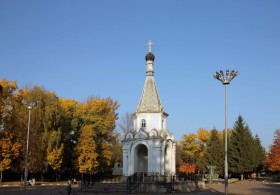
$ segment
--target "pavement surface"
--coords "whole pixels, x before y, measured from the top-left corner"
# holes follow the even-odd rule
[[[228,191],[230,195],[276,195],[280,194],[280,183],[270,183],[259,181],[253,181],[248,180],[244,181],[239,181],[235,183],[229,184]],[[14,186],[0,187],[0,195],[67,195],[66,186],[58,186],[52,185],[54,186],[28,186],[26,190],[19,186]],[[202,191],[190,192],[178,193],[176,194],[195,195],[202,195],[215,194],[219,195],[224,194],[224,188],[225,188],[224,184],[207,184],[205,189],[201,190]],[[71,195],[85,195],[92,194],[89,192],[84,192],[80,190],[77,186],[73,186],[73,189]],[[108,194],[107,192],[103,194]],[[146,195],[149,193],[144,193]]]

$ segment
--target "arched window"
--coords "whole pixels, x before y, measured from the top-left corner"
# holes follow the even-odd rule
[[[141,122],[141,127],[144,128],[146,127],[146,123],[145,119],[142,119]]]

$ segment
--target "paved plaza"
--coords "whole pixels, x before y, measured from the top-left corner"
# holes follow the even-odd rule
[[[280,183],[270,183],[259,181],[251,181],[247,180],[245,181],[240,181],[229,185],[229,195],[273,195],[280,194]],[[65,195],[67,194],[66,190],[66,186],[57,186],[36,186],[32,187],[28,186],[27,190],[23,190],[23,188],[18,186],[10,187],[0,187],[0,195],[61,195]],[[182,193],[177,194],[196,195],[219,194],[224,194],[224,184],[207,184],[205,189],[196,192]],[[74,186],[71,195],[82,195],[93,194],[89,192],[85,192],[81,191],[78,187]]]

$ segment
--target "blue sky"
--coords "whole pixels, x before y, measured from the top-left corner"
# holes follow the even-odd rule
[[[0,4],[0,79],[16,80],[20,88],[27,86],[38,85],[53,91],[61,98],[73,98],[79,101],[84,101],[90,96],[111,97],[120,103],[119,113],[120,117],[127,112],[134,112],[139,102],[145,79],[145,56],[148,50],[147,43],[150,38],[154,43],[152,50],[155,56],[155,78],[160,97],[165,110],[169,115],[167,123],[169,131],[174,133],[176,140],[180,140],[183,134],[194,132],[201,127],[209,130],[215,127],[221,131],[224,127],[224,86],[212,77],[216,71],[229,69],[239,71],[239,75],[229,85],[228,102],[228,123],[231,128],[240,113],[249,126],[253,134],[258,134],[267,150],[272,143],[274,131],[280,128],[280,83],[279,79],[280,65],[280,2],[275,0],[261,1],[256,0],[216,1],[185,1],[181,0],[173,1],[147,0],[135,1],[114,0],[92,1],[64,1],[28,0],[24,1],[2,0]]]

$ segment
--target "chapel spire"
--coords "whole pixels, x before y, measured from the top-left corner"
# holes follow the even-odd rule
[[[145,55],[146,63],[146,79],[143,90],[141,98],[138,106],[136,110],[136,112],[164,112],[164,110],[160,100],[155,82],[154,77],[154,63],[155,57],[153,53],[152,52],[152,43],[151,39],[148,43],[148,52],[146,56]]]
[[[152,44],[153,44],[151,40],[149,40],[148,45],[148,52],[146,56],[145,55],[146,63],[146,73],[148,77],[148,75],[151,76],[154,74],[154,70],[153,69],[155,57],[153,53],[152,52]]]

